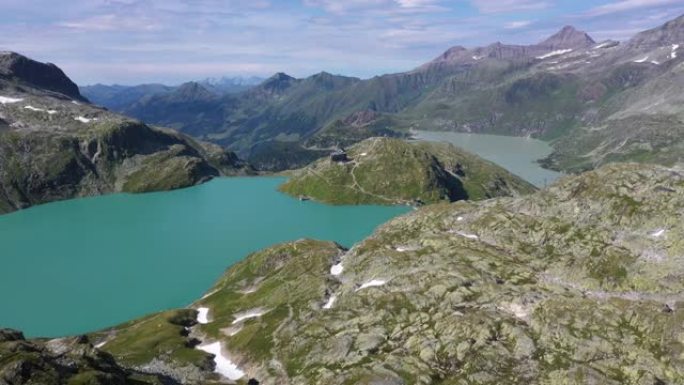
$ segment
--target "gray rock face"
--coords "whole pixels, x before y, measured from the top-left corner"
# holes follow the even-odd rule
[[[85,101],[85,98],[82,97],[76,84],[70,80],[62,70],[52,63],[41,63],[16,53],[12,52],[0,52],[0,78],[8,80],[18,81],[39,89],[53,91],[64,95],[76,100]]]

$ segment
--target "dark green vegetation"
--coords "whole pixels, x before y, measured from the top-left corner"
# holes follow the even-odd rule
[[[681,89],[684,84],[684,16],[657,28],[644,32],[623,43],[608,41],[596,44],[587,34],[568,27],[538,44],[523,46],[497,43],[476,48],[453,47],[434,60],[409,72],[380,76],[365,80],[323,73],[303,79],[278,74],[246,92],[237,95],[217,96],[199,84],[171,93],[145,98],[120,110],[149,122],[167,125],[234,150],[263,169],[282,169],[303,166],[326,149],[359,141],[372,136],[403,136],[412,128],[538,137],[553,142],[556,152],[543,161],[548,168],[569,171],[582,171],[615,161],[655,162],[670,165],[681,160],[683,146],[682,99]]]
[[[90,105],[79,95],[76,87],[55,65],[39,63],[13,53],[1,53],[0,58],[0,214],[42,203],[69,198],[123,191],[138,192],[165,190],[195,185],[216,176],[248,173],[252,172],[233,153],[225,151],[217,145],[201,143],[176,132],[152,127]]]
[[[684,209],[684,170],[629,163],[606,166],[579,176],[567,177],[547,189],[522,197],[431,205],[388,223],[349,251],[333,243],[305,240],[278,245],[253,254],[231,268],[192,308],[209,308],[207,324],[196,324],[196,310],[180,310],[158,314],[91,336],[93,341],[106,342],[102,349],[114,356],[121,365],[143,371],[160,372],[180,382],[192,384],[220,380],[208,370],[207,356],[192,347],[200,343],[222,341],[224,349],[246,374],[241,383],[252,377],[264,384],[678,384],[684,382],[684,314],[682,310],[684,227],[680,214]],[[340,275],[332,275],[331,266],[343,265]],[[261,315],[245,319],[238,318],[251,311]]]
[[[111,355],[94,348],[86,336],[51,340],[25,340],[20,332],[7,329],[0,329],[0,384],[50,385],[55,384],[84,385],[159,385],[172,383],[165,377],[158,375],[148,375],[125,369],[118,365]]]
[[[492,163],[447,144],[423,142],[408,142],[400,139],[370,138],[348,149],[349,162],[334,162],[327,158],[318,161],[294,173],[291,179],[279,189],[295,197],[306,197],[331,204],[359,204],[366,203],[383,204],[412,203],[419,202],[430,203],[468,199],[477,200],[501,196],[512,196],[530,193],[536,190],[533,186]]]

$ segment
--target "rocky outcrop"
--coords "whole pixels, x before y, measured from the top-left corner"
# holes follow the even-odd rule
[[[16,82],[27,85],[31,87],[47,90],[62,94],[75,100],[86,101],[81,95],[77,85],[69,79],[65,73],[55,65],[51,63],[43,63],[35,61],[24,56],[13,52],[0,52],[0,79]]]
[[[115,361],[112,356],[93,347],[86,336],[48,340],[26,340],[20,332],[6,329],[0,329],[0,384],[23,385],[63,385],[70,384],[111,385],[138,384],[142,385],[151,384],[174,384],[161,376],[140,374],[120,367]]]

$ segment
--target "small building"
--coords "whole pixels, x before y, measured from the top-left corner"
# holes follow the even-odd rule
[[[344,149],[337,149],[330,154],[330,158],[331,162],[345,162],[349,161],[348,155]]]

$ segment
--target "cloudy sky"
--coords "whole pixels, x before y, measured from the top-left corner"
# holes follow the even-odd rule
[[[243,75],[267,76],[280,71],[301,77],[322,71],[365,77],[410,69],[431,59],[453,45],[476,46],[498,41],[510,43],[534,43],[568,24],[587,31],[597,40],[612,38],[622,40],[641,30],[653,27],[684,13],[684,0],[67,0],[0,0],[0,49],[16,51],[40,60],[58,63],[78,84],[105,83],[135,84],[146,82],[161,82],[171,84],[208,77]]]

